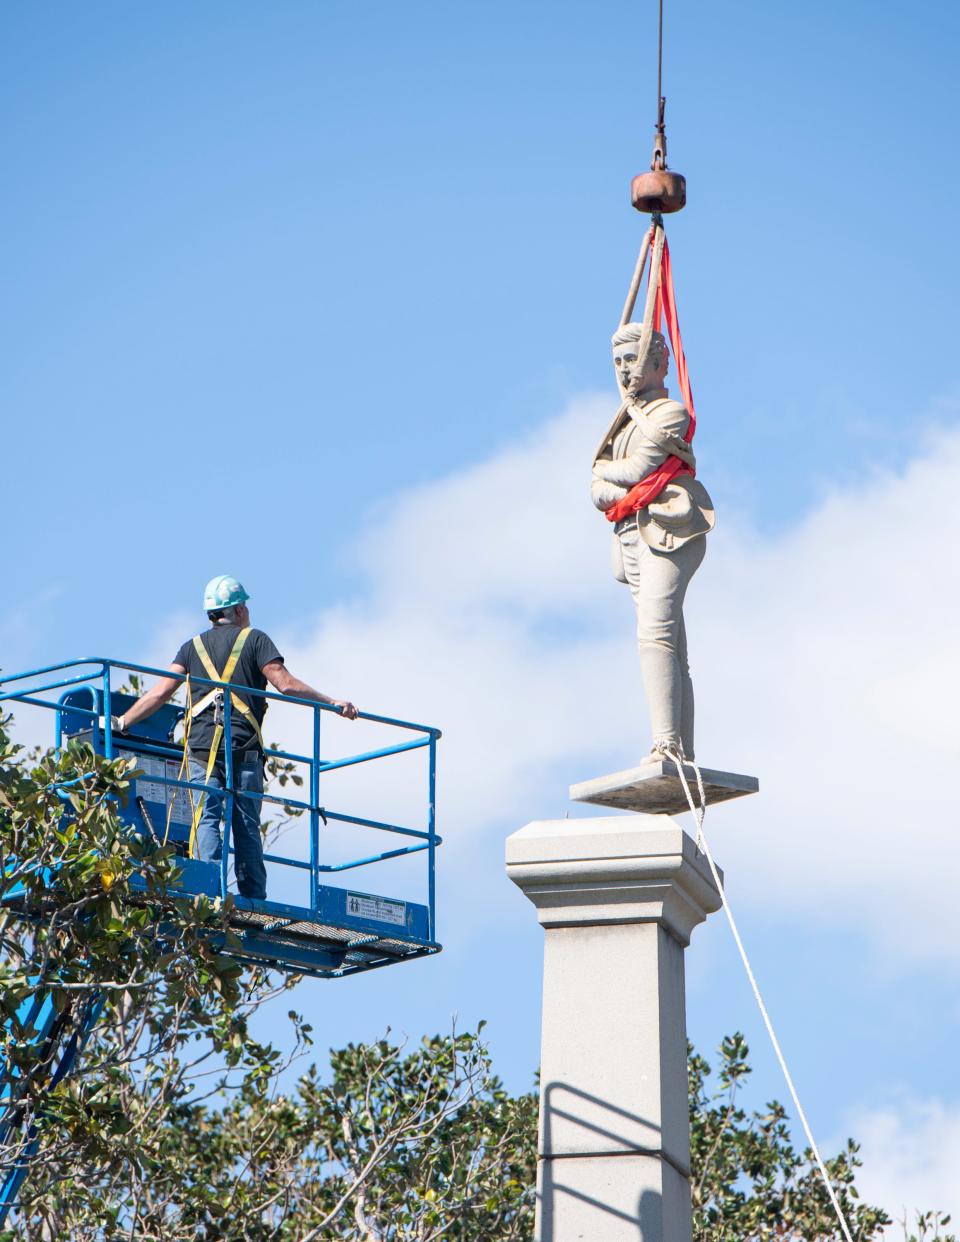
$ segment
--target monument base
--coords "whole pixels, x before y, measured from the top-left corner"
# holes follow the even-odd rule
[[[684,952],[694,928],[722,903],[706,859],[680,825],[662,816],[607,816],[532,822],[507,838],[507,874],[533,904],[544,931],[544,956],[536,1242],[691,1242],[690,1158],[684,970]]]
[[[674,762],[664,758],[638,767],[584,781],[570,786],[570,798],[578,802],[656,815],[672,815],[689,811],[689,804]],[[752,776],[705,768],[700,768],[708,806],[758,792],[759,780]],[[684,764],[684,773],[695,799],[697,798],[696,775],[692,765]]]
[[[639,1155],[609,1155],[603,1158],[570,1156],[559,1159],[541,1159],[538,1183],[539,1192],[535,1242],[562,1242],[580,1238],[592,1242],[622,1242],[626,1239],[648,1242],[691,1242],[691,1199],[689,1179],[657,1156]]]

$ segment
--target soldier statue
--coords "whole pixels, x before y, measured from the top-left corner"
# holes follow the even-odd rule
[[[706,547],[705,535],[714,525],[713,503],[695,476],[695,458],[688,438],[692,419],[686,407],[670,398],[664,385],[670,360],[664,336],[627,322],[613,335],[613,361],[624,402],[595,456],[591,492],[594,505],[614,521],[612,547],[614,575],[629,587],[635,604],[641,670],[651,721],[653,748],[642,762],[656,762],[668,754],[694,759],[694,694],[689,670],[683,608],[687,587],[702,562]]]

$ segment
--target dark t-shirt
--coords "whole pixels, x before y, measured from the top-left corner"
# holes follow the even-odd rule
[[[246,686],[265,690],[267,683],[261,669],[267,664],[283,658],[272,640],[262,631],[251,628],[230,682],[232,688]],[[203,632],[200,637],[214,667],[222,674],[241,629],[237,624],[218,624]],[[207,757],[213,737],[215,712],[212,705],[192,719],[190,726],[189,746],[190,752]],[[257,746],[256,734],[243,714],[234,708],[231,715],[231,732],[235,751]],[[193,677],[210,677],[190,639],[178,650],[173,662],[184,668]],[[250,707],[258,722],[262,724],[267,702],[263,697],[236,692],[238,697]],[[212,688],[201,684],[192,686],[193,702],[199,701]]]

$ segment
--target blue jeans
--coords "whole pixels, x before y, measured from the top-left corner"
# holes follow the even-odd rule
[[[236,793],[233,800],[233,844],[238,891],[242,896],[263,899],[266,895],[266,872],[263,860],[263,848],[260,830],[261,799]],[[203,806],[197,830],[196,857],[204,861],[219,862],[223,853],[221,823],[226,799],[224,794],[193,791],[194,799],[203,798]],[[234,757],[234,783],[236,789],[262,795],[264,785],[263,762],[259,750],[249,750]],[[222,790],[225,784],[225,771],[222,756],[216,762],[208,782],[206,778],[206,762],[191,757],[189,761],[190,781],[202,784],[208,784]]]

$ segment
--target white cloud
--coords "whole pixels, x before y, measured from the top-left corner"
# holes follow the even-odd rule
[[[854,1114],[850,1120],[850,1131],[857,1135],[864,1165],[856,1180],[864,1201],[883,1207],[894,1220],[911,1219],[916,1211],[937,1211],[952,1215],[954,1224],[960,1223],[960,1108],[949,1106],[939,1099],[904,1099],[878,1109],[867,1109]],[[892,1225],[886,1233],[892,1239],[903,1237],[902,1227]]]
[[[902,472],[866,475],[834,462],[835,489],[790,530],[767,534],[736,513],[736,496],[716,489],[720,521],[687,608],[698,701],[698,752],[703,763],[760,775],[761,796],[719,808],[708,819],[709,834],[733,899],[781,916],[793,935],[812,918],[820,929],[865,936],[894,971],[921,962],[956,967],[960,959],[955,879],[960,862],[953,781],[960,745],[954,710],[960,695],[957,626],[960,590],[955,551],[960,533],[960,433],[954,429],[915,447]],[[443,938],[449,946],[487,933],[498,904],[520,917],[515,893],[502,878],[502,836],[530,819],[565,814],[569,781],[630,765],[649,744],[628,594],[608,573],[608,527],[588,504],[586,462],[610,411],[606,400],[585,398],[488,462],[452,471],[446,479],[399,494],[363,522],[353,552],[364,590],[318,615],[302,634],[276,634],[294,672],[375,712],[440,725],[439,828],[445,834]],[[860,1112],[847,1130],[864,1141],[863,1194],[886,1207],[960,1208],[951,1198],[960,1161],[960,1117],[930,1101]],[[413,762],[395,758],[324,779],[326,804],[414,825],[423,822],[423,785]],[[325,720],[325,751],[380,744],[372,728]],[[295,712],[273,707],[267,735],[306,746]],[[193,622],[171,618],[149,658],[163,665]],[[401,895],[401,890],[371,874],[350,872],[374,891]]]
[[[597,765],[607,748],[607,726],[593,746],[595,716],[609,711],[596,695],[597,665],[615,671],[622,642],[617,622],[630,623],[606,567],[605,535],[582,509],[582,460],[604,408],[592,402],[578,405],[544,428],[537,440],[508,450],[496,459],[399,498],[372,521],[359,539],[355,556],[370,585],[368,596],[318,617],[314,637],[304,645],[283,637],[288,664],[324,688],[379,712],[438,724],[443,730],[441,769],[443,821],[457,839],[544,808],[541,799],[550,787],[546,811],[563,814],[568,768]]]
[[[761,777],[761,796],[718,809],[707,824],[734,900],[763,905],[787,920],[816,918],[818,926],[865,933],[890,963],[960,961],[955,879],[960,860],[952,777],[960,751],[954,708],[960,697],[957,627],[960,591],[954,551],[960,535],[960,431],[927,440],[900,473],[857,474],[843,462],[830,463],[835,489],[800,524],[769,535],[736,515],[736,495],[717,494],[720,521],[703,568],[692,586],[687,611],[698,703],[698,753],[704,764],[754,772]],[[486,462],[453,470],[445,479],[399,494],[365,519],[352,552],[365,587],[357,597],[323,611],[303,635],[279,635],[290,666],[309,681],[372,710],[442,726],[439,799],[447,878],[469,869],[477,852],[499,851],[502,832],[531,818],[566,814],[568,782],[634,763],[649,744],[628,593],[608,573],[608,529],[585,495],[590,452],[610,413],[607,399],[581,398],[525,439]],[[337,799],[358,797],[369,815],[422,818],[422,786],[392,780],[406,765],[395,760],[330,780]],[[364,745],[371,733],[334,719],[326,731],[335,746]],[[274,708],[267,732],[292,743],[296,720]],[[180,619],[163,634],[154,653],[165,663],[184,626]]]
[[[762,903],[790,918],[800,912],[826,926],[863,930],[895,960],[960,960],[954,880],[960,860],[950,779],[960,748],[953,707],[960,697],[957,627],[960,579],[952,567],[960,526],[955,497],[960,489],[960,433],[946,432],[928,442],[899,474],[857,475],[838,461],[834,491],[797,526],[769,536],[732,515],[736,497],[718,496],[720,523],[688,601],[702,762],[760,774],[762,795],[718,810],[709,823],[713,844],[738,899]],[[323,687],[372,708],[441,725],[441,814],[450,839],[464,844],[534,817],[564,814],[568,781],[631,764],[649,744],[627,592],[608,575],[606,526],[584,494],[590,450],[609,412],[607,402],[585,398],[498,457],[396,497],[370,520],[357,539],[355,560],[369,587],[362,597],[319,615],[309,642],[283,641],[289,664]]]
[[[950,781],[960,750],[954,707],[960,693],[957,623],[960,581],[951,569],[960,523],[952,498],[960,483],[960,434],[941,434],[899,474],[848,481],[793,532],[769,541],[737,534],[716,544],[708,587],[695,606],[694,635],[706,707],[704,739],[735,763],[743,757],[762,775],[763,795],[744,804],[734,818],[736,837],[721,841],[728,871],[740,890],[782,909],[813,914],[821,924],[865,928],[887,953],[901,960],[960,960],[957,908],[951,886],[960,858]]]

